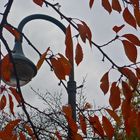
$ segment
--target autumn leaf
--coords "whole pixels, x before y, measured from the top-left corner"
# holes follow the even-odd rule
[[[118,86],[116,86],[116,82],[113,82],[111,86],[110,93],[109,102],[113,110],[115,110],[120,106],[121,102],[120,94],[120,90]]]
[[[107,137],[111,140],[112,140],[114,133],[115,132],[113,127],[110,121],[104,116],[102,116],[103,127],[105,132],[106,132]]]
[[[134,7],[134,8],[139,9],[139,0],[130,0]]]
[[[73,135],[75,136],[72,136],[72,140],[83,140],[83,138],[80,134],[76,133],[76,134]]]
[[[76,47],[76,50],[75,55],[76,53],[75,60],[77,65],[79,65],[81,62],[83,58],[83,53],[81,45],[78,43]]]
[[[125,25],[124,24],[120,26],[114,26],[113,28],[113,32],[114,30],[117,34]]]
[[[12,97],[10,94],[8,94],[9,98],[9,103],[10,111],[14,116],[14,105]]]
[[[34,3],[42,7],[44,0],[33,0]]]
[[[140,12],[139,8],[134,8],[134,15],[138,26],[140,27]]]
[[[122,85],[123,93],[125,97],[128,102],[131,102],[131,98],[132,100],[133,94],[131,88],[126,82],[122,81]]]
[[[87,133],[87,126],[85,118],[82,114],[79,114],[79,118],[81,129],[84,135],[88,134]]]
[[[136,21],[134,17],[131,13],[127,7],[126,7],[123,12],[123,18],[125,21],[127,23],[136,29],[137,28]]]
[[[109,88],[109,75],[108,77],[109,72],[106,72],[103,76],[100,81],[101,82],[100,87],[104,93],[105,94],[108,92]]]
[[[12,96],[13,94],[15,98],[20,105],[21,102],[21,98],[19,94],[21,93],[18,93],[16,89],[12,87],[9,87],[10,92],[11,90]]]
[[[116,112],[114,110],[106,109],[105,109],[109,114],[117,123],[119,126],[120,124],[120,119]]]
[[[125,34],[121,37],[124,37],[134,44],[135,45],[140,46],[140,41],[138,37],[136,35],[132,34]]]
[[[140,68],[136,68],[135,71],[136,69],[136,74],[138,79],[140,79]]]
[[[89,3],[89,7],[92,8],[94,1],[95,0],[90,0]]]
[[[136,46],[132,43],[126,40],[122,40],[123,45],[125,52],[126,55],[131,62],[136,63],[137,55],[137,50]]]
[[[5,108],[6,104],[6,98],[4,94],[1,98],[0,103],[0,110],[3,110]]]
[[[111,4],[110,6],[109,0],[102,0],[102,6],[108,11],[109,15],[112,11]]]
[[[39,70],[43,63],[46,58],[46,56],[48,52],[50,49],[50,47],[48,47],[46,51],[42,54],[38,62],[36,68],[37,66],[37,70]]]
[[[4,28],[8,30],[16,39],[16,40],[20,40],[20,33],[15,29],[8,25],[5,25]]]
[[[119,2],[119,0],[112,0],[112,9],[113,9],[119,12],[119,14],[122,10],[121,6]]]
[[[104,137],[104,132],[101,124],[99,120],[98,116],[94,115],[94,117],[90,116],[89,115],[89,120],[91,125],[93,129],[93,133],[94,132],[99,135],[99,136]]]
[[[23,135],[22,130],[19,134],[20,140],[26,140],[26,138],[24,134]]]
[[[70,105],[66,105],[68,106],[64,106],[63,105],[62,110],[65,114],[66,116],[71,117],[72,117],[72,110]]]
[[[58,140],[62,140],[62,138],[59,132],[57,130],[55,133],[56,137],[57,135]]]
[[[71,63],[73,62],[73,43],[72,38],[71,29],[70,25],[66,28],[66,32],[65,43],[66,47],[65,54],[67,58],[68,58]]]
[[[131,86],[134,88],[132,89],[136,89],[136,88],[138,84],[138,78],[136,76],[130,69],[123,67],[124,68],[120,68],[119,71],[128,78],[129,81]]]

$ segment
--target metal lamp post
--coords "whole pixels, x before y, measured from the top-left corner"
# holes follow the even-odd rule
[[[25,56],[22,49],[22,37],[21,35],[20,40],[16,40],[12,55],[14,60],[17,73],[17,74],[19,81],[20,86],[26,85],[32,78],[36,75],[37,71],[36,67],[33,62],[26,57]],[[69,81],[67,83],[68,103],[71,105],[73,118],[76,122],[76,83],[74,79],[74,65],[72,61],[72,68],[71,73],[69,77]],[[19,25],[18,28],[19,31],[22,32],[24,25],[30,21],[38,19],[40,19],[48,21],[54,24],[60,28],[64,33],[64,35],[66,31],[66,27],[60,22],[54,18],[47,15],[38,14],[34,14],[27,17],[22,20]],[[16,77],[14,73],[14,71],[11,76],[11,78],[9,82],[4,81],[4,78],[3,80],[5,83],[11,86],[16,86]]]

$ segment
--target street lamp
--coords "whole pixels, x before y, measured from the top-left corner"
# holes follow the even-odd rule
[[[22,49],[22,35],[19,40],[16,40],[14,48],[12,54],[15,65],[16,70],[19,81],[20,86],[26,85],[36,74],[37,73],[37,69],[33,62],[31,61],[26,57],[25,56]],[[74,79],[74,65],[72,61],[72,68],[71,72],[69,76],[69,80],[67,83],[68,102],[69,105],[71,105],[73,118],[76,122],[76,83]],[[48,21],[54,24],[60,28],[64,33],[65,35],[66,31],[66,28],[61,22],[54,18],[50,16],[46,15],[38,14],[33,14],[35,15],[31,15],[25,18],[19,23],[18,29],[21,33],[23,29],[24,25],[30,21],[38,19],[40,19]],[[8,82],[3,79],[3,81],[7,84],[11,86],[16,86],[17,79],[14,72],[13,70],[10,81],[8,81]]]

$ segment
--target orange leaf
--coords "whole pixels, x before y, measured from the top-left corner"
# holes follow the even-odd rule
[[[108,72],[106,72],[103,76],[100,81],[101,82],[100,87],[104,93],[105,94],[108,92],[109,88],[109,83]]]
[[[104,132],[100,122],[98,116],[94,115],[94,117],[90,116],[89,117],[90,124],[92,125],[93,131],[94,132],[99,135],[99,136],[104,137]]]
[[[6,104],[6,99],[5,95],[3,95],[0,101],[0,110],[3,110],[5,108]]]
[[[12,63],[10,61],[9,55],[7,55],[2,59],[1,68],[1,74],[2,78],[6,81],[10,81],[11,74],[13,67]]]
[[[132,34],[125,34],[121,37],[124,37],[134,44],[138,46],[140,46],[140,41],[138,37]]]
[[[122,81],[122,85],[123,93],[125,97],[128,102],[131,102],[131,98],[132,100],[133,95],[132,91],[130,87],[126,82]]]
[[[36,140],[35,136],[32,130],[29,125],[25,124],[24,126],[30,136],[31,136],[32,140]]]
[[[17,39],[15,40],[20,40],[20,33],[16,30],[10,26],[8,25],[3,26],[13,35],[15,35],[13,36]]]
[[[116,86],[116,82],[113,82],[110,90],[110,95],[109,102],[113,110],[116,110],[120,105],[121,101],[120,94],[120,90],[118,86]]]
[[[89,7],[92,8],[94,1],[95,0],[90,0],[89,3]]]
[[[126,68],[120,68],[121,69],[119,69],[121,73],[122,71],[122,74],[126,76],[128,79],[130,83],[133,88],[133,89],[137,89],[136,88],[138,84],[138,79],[135,75],[130,69]]]
[[[13,136],[13,131],[14,129],[18,124],[21,120],[19,119],[15,119],[17,120],[10,121],[6,126],[4,130],[6,134],[7,132],[7,135],[12,136]]]
[[[122,10],[121,6],[118,0],[112,0],[112,8],[120,13]]]
[[[106,109],[105,109],[109,114],[117,123],[119,126],[120,124],[120,119],[114,110]]]
[[[127,23],[136,29],[137,25],[136,27],[136,21],[134,17],[131,13],[127,7],[126,7],[123,12],[123,17],[126,23]]]
[[[111,4],[110,6],[109,0],[102,0],[102,5],[109,13],[109,15],[112,11]]]
[[[58,139],[58,140],[62,140],[62,138],[59,132],[57,130],[55,133]]]
[[[25,135],[21,132],[19,134],[20,140],[26,140],[26,139]]]
[[[138,8],[134,8],[134,15],[138,26],[140,27],[140,10]]]
[[[42,7],[44,0],[33,0],[33,2]]]
[[[19,94],[21,93],[18,93],[16,89],[11,87],[9,87],[10,92],[11,90],[12,96],[13,94],[15,98],[20,105],[21,102],[21,98]]]
[[[114,26],[113,28],[113,32],[114,30],[117,34],[125,25],[124,24],[120,26]]]
[[[65,41],[66,48],[65,52],[66,56],[72,64],[73,58],[73,44],[71,30],[70,25],[69,25],[66,30],[66,34]]]
[[[72,67],[69,61],[69,60],[66,59],[62,54],[58,53],[58,56],[59,54],[60,58],[58,58],[58,60],[62,65],[64,69],[65,73],[64,71],[65,75],[70,75],[70,73],[72,69]]]
[[[46,56],[48,52],[50,49],[50,47],[48,47],[46,51],[42,54],[38,62],[36,68],[37,66],[37,70],[39,70],[43,63],[46,58]]]
[[[79,43],[78,43],[76,47],[76,53],[75,60],[77,65],[79,65],[81,62],[83,58],[83,53],[82,48]]]
[[[87,127],[85,117],[81,114],[79,114],[80,125],[83,133],[85,135],[87,134],[87,130],[86,132]]]
[[[137,55],[137,50],[136,46],[132,43],[126,40],[122,40],[123,45],[125,52],[126,55],[131,62],[136,63]]]
[[[54,72],[58,78],[58,79],[63,80],[65,80],[65,70],[62,63],[61,62],[61,61],[54,58],[51,58],[50,60],[53,68],[54,70]]]
[[[9,99],[10,111],[14,116],[14,109],[13,111],[14,107],[14,104],[12,98],[13,97],[9,94],[8,93]]]
[[[104,131],[106,132],[107,137],[111,140],[112,140],[112,138],[114,134],[114,129],[110,121],[104,116],[103,115],[102,119]]]

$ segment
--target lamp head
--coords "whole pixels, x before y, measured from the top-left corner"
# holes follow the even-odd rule
[[[24,86],[25,85],[29,82],[30,82],[33,77],[37,74],[37,69],[33,62],[28,59],[28,58],[24,56],[23,52],[16,51],[15,47],[14,50],[12,54],[13,59],[15,66],[17,74],[19,81],[20,86]],[[12,68],[14,67],[10,68],[10,80],[8,80],[8,81],[3,78],[5,77],[2,77],[2,79],[7,85],[15,87],[16,85],[17,87],[17,82],[16,78],[17,79],[15,75],[14,68]],[[3,61],[4,60],[0,61],[3,62]],[[20,47],[22,46],[17,46]]]

